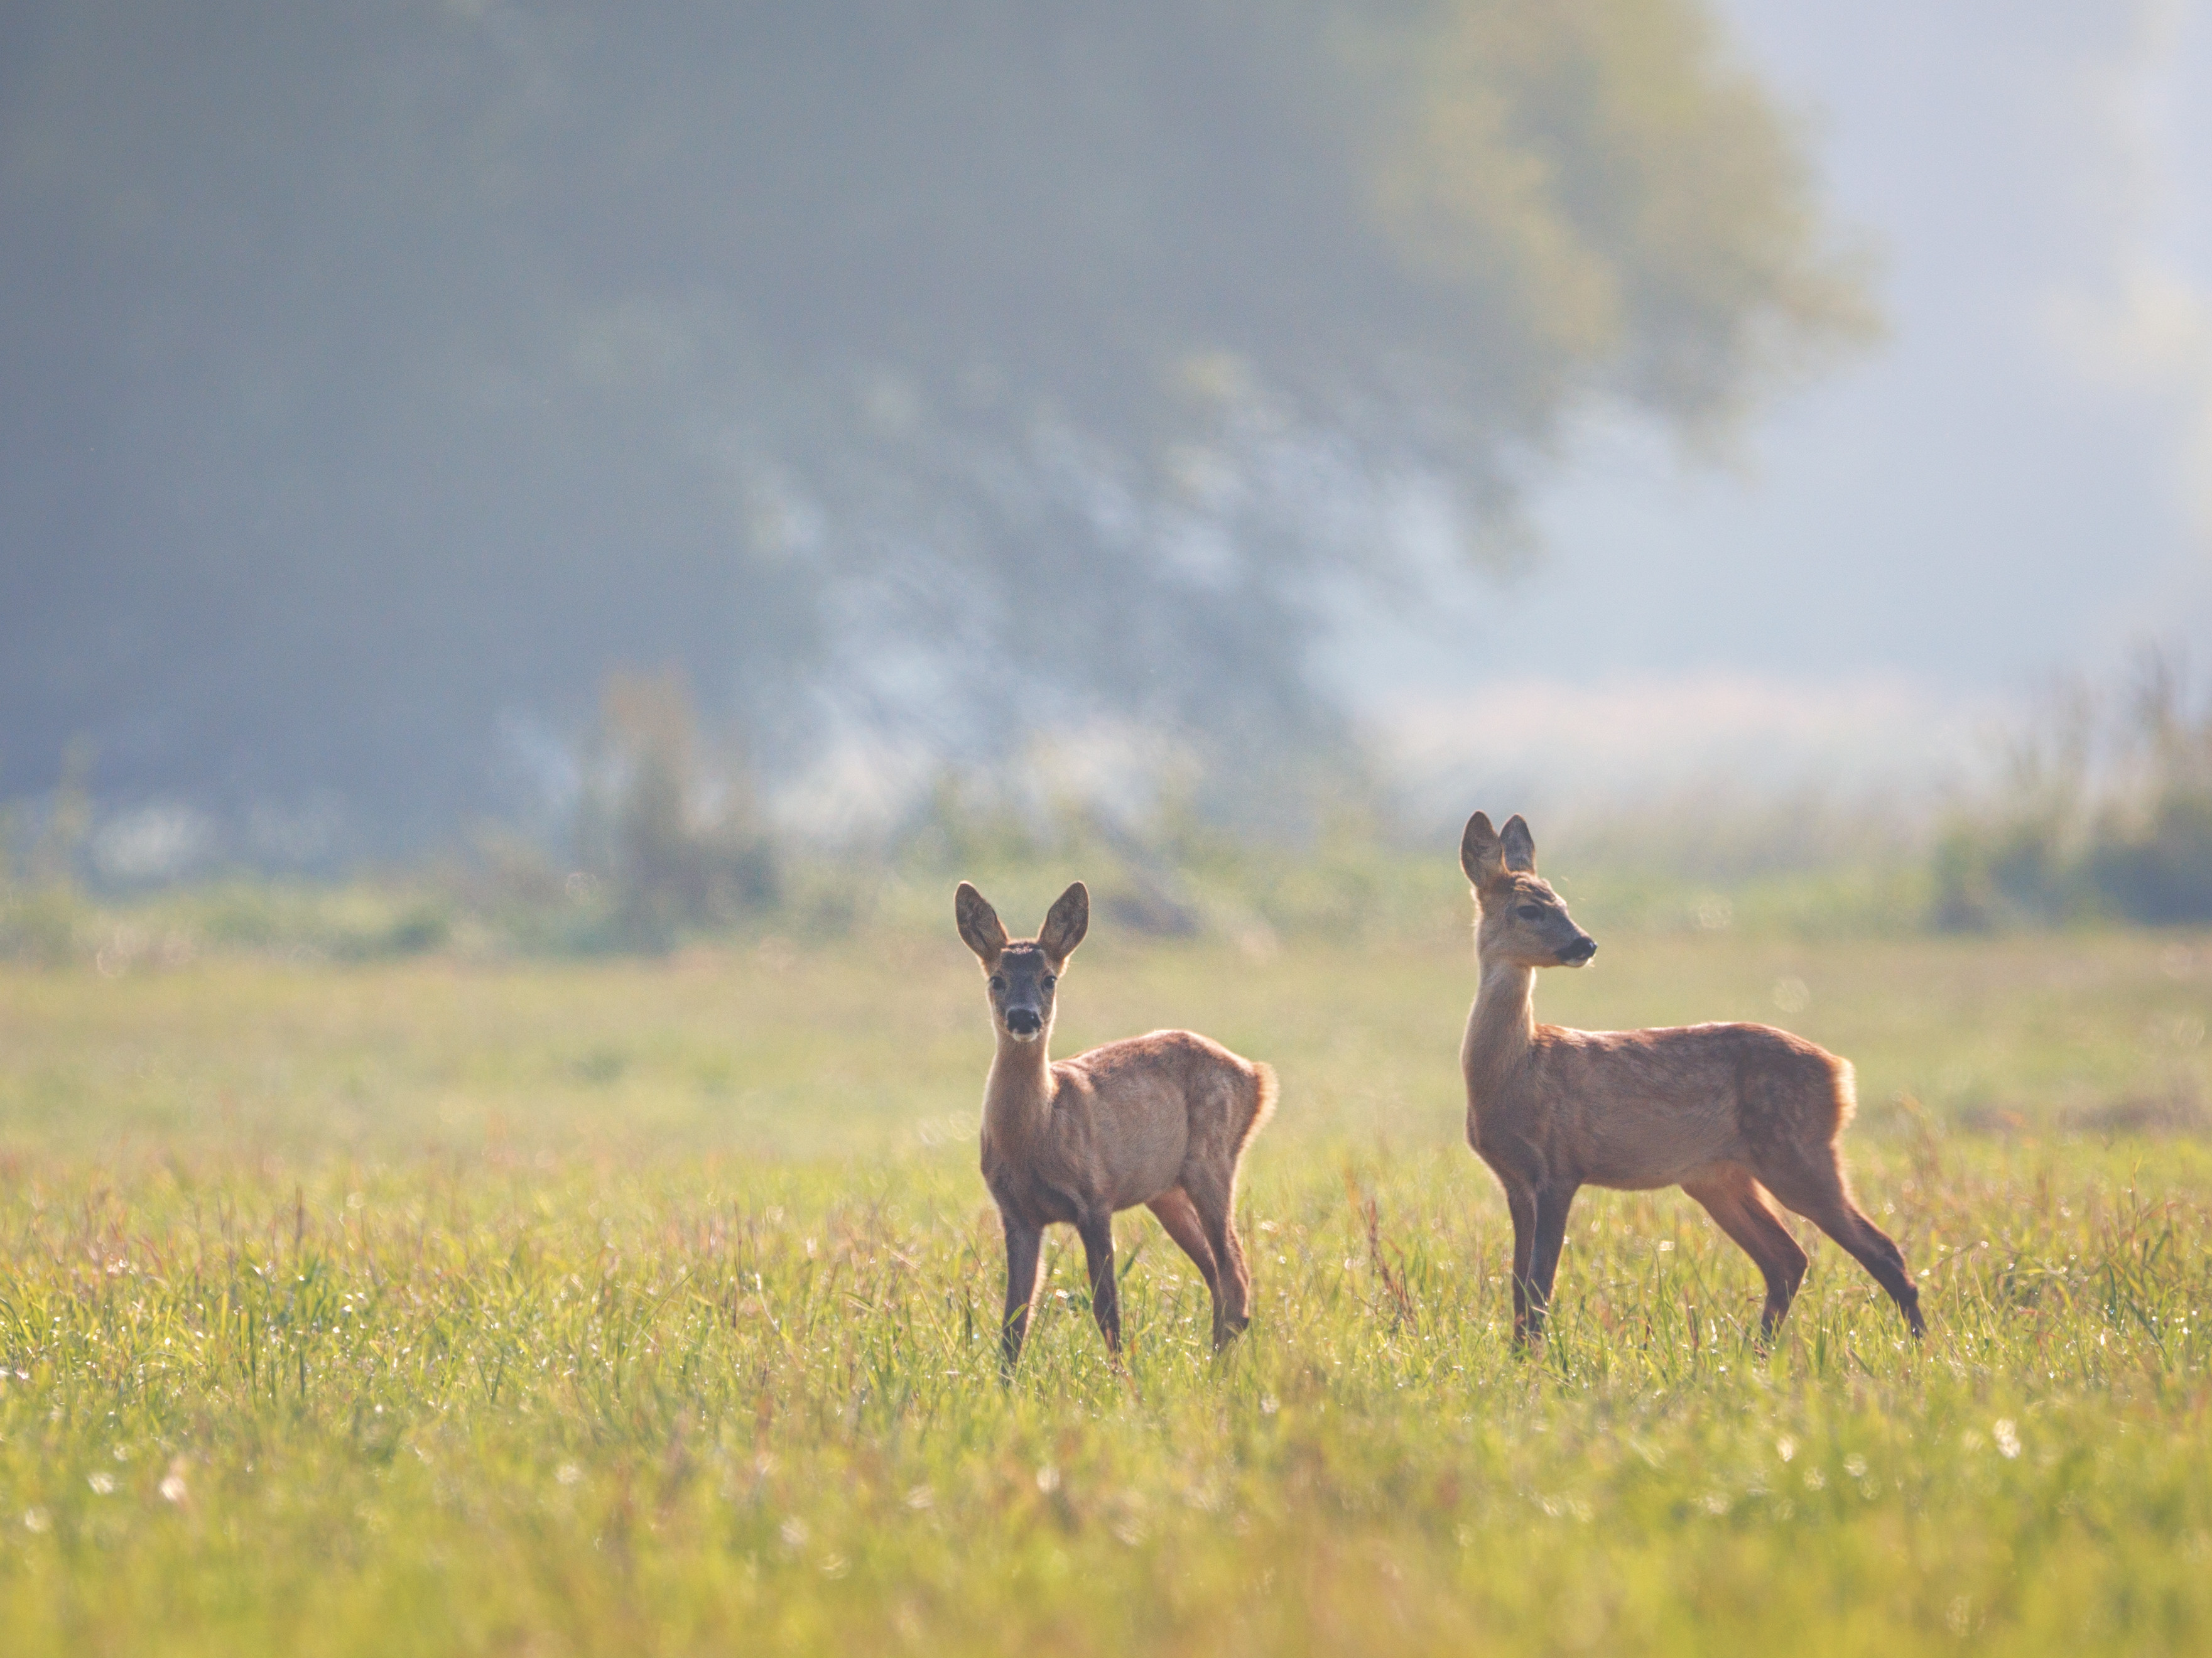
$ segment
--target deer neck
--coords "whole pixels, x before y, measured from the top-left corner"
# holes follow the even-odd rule
[[[1533,1042],[1535,1024],[1533,1005],[1534,969],[1510,963],[1486,963],[1478,958],[1480,986],[1468,1017],[1462,1053],[1462,1069],[1471,1088],[1482,1092],[1504,1082],[1525,1060]]]
[[[1002,1029],[999,1032],[996,1050],[987,1080],[983,1112],[983,1127],[986,1136],[1000,1145],[1018,1143],[1039,1133],[1049,1119],[1054,1087],[1048,1057],[1049,1028],[1038,1039],[1027,1042],[1018,1042]]]

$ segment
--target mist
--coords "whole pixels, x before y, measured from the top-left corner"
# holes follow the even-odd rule
[[[114,4],[14,8],[0,57],[0,494],[9,538],[0,578],[0,799],[51,790],[73,752],[103,810],[185,811],[207,855],[310,862],[435,845],[483,816],[531,821],[568,802],[609,675],[677,670],[704,723],[796,823],[884,813],[945,767],[1006,774],[1051,750],[1176,772],[1204,811],[1293,825],[1320,780],[1368,770],[1358,643],[1543,559],[1530,509],[1593,410],[1706,445],[1876,337],[1864,247],[1823,209],[1803,136],[1713,16],[1670,0],[1622,0],[1570,16],[1522,5],[939,7],[851,3],[779,11],[423,3],[319,14],[244,3],[158,15]]]

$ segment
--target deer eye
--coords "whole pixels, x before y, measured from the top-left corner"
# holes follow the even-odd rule
[[[1044,987],[1050,988],[1056,984],[1056,975],[1048,973],[1042,976],[1042,982]]]
[[[1003,976],[994,975],[988,981],[989,988],[994,991],[1004,991],[1006,987],[1006,981]]]
[[[1546,913],[1541,906],[1532,904],[1525,904],[1519,907],[1516,913],[1521,919],[1531,920],[1540,920]]]

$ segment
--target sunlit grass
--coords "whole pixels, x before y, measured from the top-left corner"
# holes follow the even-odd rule
[[[0,1151],[198,1148],[413,1157],[427,1151],[592,1148],[630,1157],[740,1150],[759,1156],[893,1155],[969,1133],[988,1050],[976,970],[947,922],[939,932],[803,950],[787,941],[659,961],[469,965],[441,958],[340,968],[238,957],[118,976],[0,967]],[[1942,1120],[1963,1108],[2045,1128],[2068,1111],[2147,1097],[2212,1098],[2212,939],[2202,935],[2106,933],[1811,943],[1774,936],[1618,934],[1600,927],[1601,955],[1589,969],[1542,976],[1539,1016],[1590,1029],[1741,1017],[1783,1022],[1855,1061],[1863,1108],[1881,1121],[1906,1097]],[[1257,957],[1215,944],[1139,947],[1103,924],[1079,957],[1062,999],[1056,1053],[1159,1026],[1191,1025],[1277,1066],[1285,1096],[1268,1141],[1314,1133],[1382,1139],[1397,1145],[1458,1144],[1463,1105],[1455,1053],[1474,978],[1466,933],[1334,945],[1311,941]]]
[[[1451,1053],[1470,975],[1443,951],[1096,953],[1070,979],[1063,1047],[1187,1015],[1283,1070],[1285,1109],[1254,1151],[1243,1208],[1257,1287],[1253,1332],[1214,1358],[1202,1285],[1147,1217],[1121,1223],[1128,1365],[1116,1372],[1089,1321],[1073,1240],[1055,1237],[1044,1315],[1011,1388],[997,1375],[998,1229],[973,1169],[972,1115],[985,1050],[972,968],[923,950],[463,973],[442,963],[307,972],[219,962],[161,977],[15,975],[0,999],[0,1650],[250,1652],[879,1650],[1709,1651],[2203,1650],[2212,1624],[2212,1435],[2207,1431],[2212,1154],[2197,1142],[2057,1134],[2038,1111],[2199,1078],[2200,1050],[2155,1033],[2203,995],[2166,940],[2108,938],[2053,956],[2018,941],[1802,959],[1779,944],[1617,940],[1604,972],[1547,979],[1546,1011],[1591,1023],[1756,1011],[1785,975],[1808,987],[1797,1025],[1857,1059],[1874,1121],[1854,1148],[1861,1196],[1923,1273],[1932,1336],[1917,1348],[1863,1273],[1826,1242],[1774,1351],[1753,1347],[1757,1272],[1679,1195],[1589,1194],[1575,1212],[1551,1340],[1534,1357],[1510,1351],[1504,1206],[1458,1134]],[[2022,1138],[1947,1133],[1944,1099],[2016,1102]],[[1975,1093],[1935,1080],[1949,1066],[1976,1066]]]

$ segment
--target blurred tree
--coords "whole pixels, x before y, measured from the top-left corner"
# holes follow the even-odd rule
[[[1306,654],[1346,580],[1417,592],[1406,503],[1449,495],[1468,555],[1480,558],[1565,412],[1604,396],[1698,438],[1867,322],[1854,272],[1826,240],[1794,136],[1692,0],[1091,1],[1042,9],[1004,0],[824,0],[805,8],[459,0],[322,9],[234,0],[151,11],[116,0],[27,0],[0,20],[0,796],[44,786],[69,735],[98,739],[103,788],[237,803],[337,794],[389,844],[498,802],[499,760],[582,726],[611,665],[676,661],[772,770],[790,773],[855,731],[954,758],[1012,756],[1036,727],[1108,716],[1175,728],[1237,775],[1327,746],[1334,725]]]

